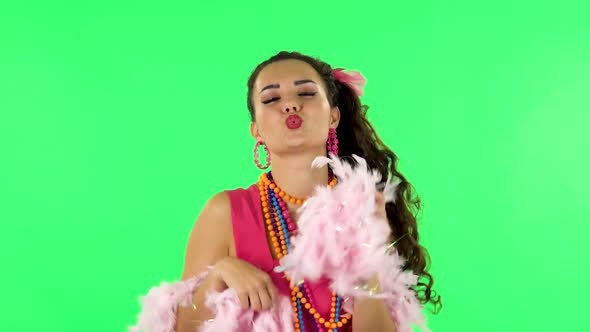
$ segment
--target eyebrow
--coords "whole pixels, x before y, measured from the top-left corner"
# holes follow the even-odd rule
[[[314,81],[310,79],[304,79],[302,80],[298,80],[294,81],[294,85],[299,85],[307,83],[312,83],[317,85],[318,84]],[[274,88],[280,88],[280,84],[275,84],[277,83],[268,85],[261,89],[261,90],[259,93],[259,94],[263,92],[264,90]]]

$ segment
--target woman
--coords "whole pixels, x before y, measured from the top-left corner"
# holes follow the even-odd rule
[[[213,196],[204,207],[189,238],[182,280],[188,280],[210,267],[210,272],[193,294],[193,306],[178,306],[175,332],[195,331],[195,327],[212,318],[214,314],[204,305],[206,293],[212,290],[219,292],[229,288],[235,290],[242,308],[263,312],[273,308],[279,295],[292,297],[295,331],[395,331],[395,323],[381,299],[354,299],[353,317],[342,310],[342,298],[330,291],[327,277],[315,282],[305,282],[294,289],[277,268],[279,258],[287,254],[288,236],[284,236],[284,232],[296,232],[299,207],[306,198],[311,196],[316,186],[334,185],[337,181],[327,165],[319,168],[311,168],[312,161],[319,156],[326,156],[328,152],[344,157],[358,155],[366,159],[368,166],[379,171],[385,179],[391,174],[402,180],[397,187],[398,203],[385,203],[381,194],[375,198],[381,205],[380,213],[389,223],[392,241],[397,239],[396,249],[407,261],[404,267],[422,278],[416,288],[416,295],[422,303],[440,304],[440,299],[432,293],[433,278],[426,270],[428,255],[419,243],[416,220],[410,208],[419,209],[420,200],[412,200],[411,186],[396,169],[397,156],[383,144],[366,118],[367,107],[360,104],[364,79],[359,75],[354,77],[319,60],[296,52],[280,52],[257,66],[248,81],[247,103],[251,118],[251,134],[256,142],[255,161],[259,168],[266,169],[272,162],[272,172],[263,173],[259,181],[248,188],[224,191]],[[262,146],[268,155],[264,163],[257,152]],[[378,288],[378,280],[371,278],[369,287]],[[282,226],[288,229],[283,232],[278,222],[281,216],[285,218]],[[274,208],[272,202],[282,202]]]

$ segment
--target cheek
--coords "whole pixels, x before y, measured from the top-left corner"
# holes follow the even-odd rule
[[[272,110],[267,109],[265,110],[261,110],[256,113],[257,118],[257,123],[259,124],[259,128],[261,129],[263,133],[269,134],[273,131],[272,128],[276,126],[278,120],[277,119],[277,112],[273,112]]]
[[[317,105],[314,105],[314,108],[317,109],[317,115],[323,119],[328,119],[330,118],[331,108],[329,102],[326,100],[322,100],[317,102]]]

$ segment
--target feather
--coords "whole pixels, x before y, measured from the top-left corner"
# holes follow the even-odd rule
[[[210,266],[207,270],[192,278],[182,281],[178,281],[170,283],[166,282],[161,282],[160,286],[155,286],[150,289],[147,295],[139,297],[142,308],[137,320],[137,325],[128,327],[129,332],[174,332],[174,327],[176,323],[176,310],[178,305],[189,306],[192,302],[192,294],[195,289],[199,287],[210,271]]]
[[[311,165],[317,168],[328,164],[340,181],[338,185],[332,188],[316,188],[314,194],[299,210],[298,233],[292,239],[292,250],[279,261],[282,267],[290,278],[293,286],[301,280],[315,281],[322,276],[329,276],[332,281],[330,287],[337,293],[347,299],[342,307],[347,311],[353,313],[353,297],[370,297],[384,299],[400,332],[411,331],[411,325],[415,324],[427,331],[421,310],[422,308],[411,288],[417,284],[418,277],[411,272],[401,271],[405,260],[395,251],[388,250],[388,240],[390,229],[386,222],[377,219],[375,197],[381,177],[379,172],[369,169],[365,159],[353,154],[356,168],[331,154],[330,158],[317,157]],[[396,202],[395,192],[400,181],[389,176],[382,191],[386,202]],[[382,291],[377,295],[362,287],[372,276],[377,276]]]
[[[242,310],[237,293],[232,289],[227,289],[221,292],[210,291],[206,296],[205,305],[214,313],[214,318],[202,323],[198,329],[199,332],[264,332],[268,331],[293,332],[292,310],[289,298],[281,295],[274,307],[270,310],[256,312],[252,310]],[[186,280],[171,283],[163,282],[158,287],[152,287],[146,296],[140,297],[142,305],[142,310],[138,317],[138,322],[136,326],[129,327],[129,332],[174,332],[174,327],[176,323],[176,313],[178,305],[189,306],[193,302],[192,295],[209,273],[211,268],[197,276]]]
[[[234,332],[265,332],[269,331],[286,332],[293,332],[292,311],[289,297],[281,295],[273,307],[269,310],[256,312],[249,309],[242,309],[236,292],[232,288],[219,293],[215,292],[208,293],[205,304],[214,314],[215,318],[204,323],[198,332],[217,332],[221,331]]]
[[[280,260],[281,266],[289,276],[293,286],[301,280],[315,281],[324,276],[330,276],[330,288],[344,298],[343,309],[353,314],[354,298],[371,297],[384,299],[399,332],[412,332],[411,324],[415,324],[427,331],[421,311],[421,306],[411,288],[417,284],[418,278],[414,273],[401,270],[405,261],[395,250],[388,250],[389,225],[376,216],[375,196],[381,179],[381,173],[369,169],[364,158],[353,155],[356,167],[344,162],[331,153],[330,158],[318,157],[312,163],[312,167],[322,167],[328,164],[339,179],[339,184],[332,188],[317,186],[313,194],[299,210],[298,233],[292,237],[292,250]],[[242,309],[236,292],[232,288],[221,292],[208,292],[205,304],[214,314],[214,319],[204,322],[199,329],[200,332],[263,332],[267,331],[294,332],[290,297],[281,295],[272,310],[257,312]],[[137,325],[129,328],[129,332],[173,332],[177,305],[189,306],[192,302],[192,293],[202,282],[212,267],[206,271],[191,279],[170,283],[162,282],[159,287],[153,287],[141,301],[143,305]],[[388,178],[383,188],[384,201],[396,203],[395,194],[399,181]],[[382,292],[374,294],[362,287],[365,281],[377,275]]]

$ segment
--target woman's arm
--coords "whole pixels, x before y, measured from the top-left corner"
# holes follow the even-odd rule
[[[354,302],[353,331],[381,331],[396,332],[395,323],[393,320],[385,302],[383,299],[365,298],[355,298]],[[376,212],[376,216],[383,221],[387,221],[387,217],[385,207],[385,202],[383,193],[377,191],[375,200],[377,208]],[[377,277],[374,277],[367,282],[368,288],[376,292],[380,292],[379,283]]]
[[[188,240],[185,257],[185,265],[181,280],[189,279],[206,270],[208,266],[212,266],[222,259],[229,256],[229,247],[233,234],[232,230],[230,202],[226,192],[220,192],[212,197],[205,205],[194,226]],[[213,318],[213,314],[204,305],[205,298],[208,291],[212,289],[219,291],[215,276],[211,272],[193,294],[193,306],[178,306],[174,332],[193,332],[206,320]]]
[[[383,299],[365,298],[355,298],[354,303],[354,313],[352,321],[352,331],[378,331],[397,332],[394,321]],[[368,281],[367,286],[376,292],[380,292],[378,278],[374,278]]]

